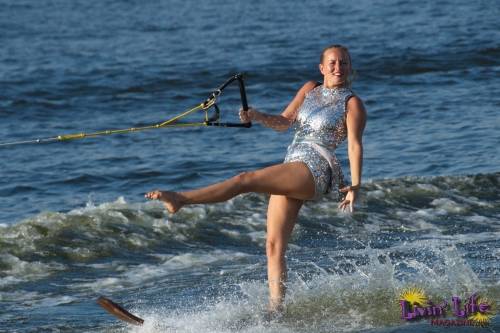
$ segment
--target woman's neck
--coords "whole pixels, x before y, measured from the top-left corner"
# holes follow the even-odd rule
[[[331,84],[329,85],[328,83],[324,82],[323,85],[324,88],[331,89],[336,89],[347,88],[347,85],[345,83],[341,84]]]

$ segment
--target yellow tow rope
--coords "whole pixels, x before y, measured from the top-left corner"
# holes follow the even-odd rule
[[[57,140],[62,141],[86,138],[116,134],[120,134],[134,132],[167,127],[178,127],[201,126],[206,126],[209,119],[207,110],[215,104],[215,98],[212,98],[202,103],[197,106],[178,115],[161,123],[140,127],[135,127],[124,129],[109,130],[105,130],[89,133],[82,133],[62,135],[56,136]],[[205,122],[200,122],[176,124],[171,124],[173,123],[181,118],[186,116],[198,110],[205,110]]]
[[[206,100],[195,107],[184,112],[172,118],[160,123],[146,126],[123,129],[105,130],[88,133],[80,133],[61,135],[45,138],[20,141],[0,143],[0,147],[2,147],[25,144],[45,143],[61,141],[65,141],[111,135],[142,131],[170,127],[208,126],[231,127],[251,127],[252,123],[221,123],[219,117],[220,115],[216,100],[224,88],[234,81],[238,81],[243,110],[248,110],[246,95],[243,81],[242,74],[236,74],[230,78],[218,88],[212,92]],[[205,114],[204,122],[176,123],[176,121],[190,114],[200,110],[204,110]],[[211,107],[215,107],[215,115],[209,119],[208,111]]]
[[[87,138],[134,132],[170,127],[181,127],[204,126],[209,126],[209,122],[208,109],[215,105],[216,101],[216,97],[212,96],[204,102],[199,104],[199,105],[161,123],[146,126],[123,129],[105,130],[88,133],[80,133],[60,135],[53,137],[29,140],[0,143],[0,147],[24,144],[39,143],[45,143],[59,141],[66,141]],[[175,124],[176,121],[190,114],[200,110],[205,110],[205,121],[201,122],[181,123]]]

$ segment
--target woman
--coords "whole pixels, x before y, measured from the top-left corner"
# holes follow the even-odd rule
[[[284,163],[249,172],[244,172],[230,179],[199,189],[183,192],[154,191],[146,194],[146,198],[161,200],[169,212],[174,213],[187,204],[211,203],[225,201],[241,193],[253,192],[270,194],[267,216],[267,228],[266,251],[268,261],[269,307],[270,312],[280,312],[283,307],[287,274],[286,270],[285,253],[288,241],[294,227],[300,208],[305,200],[316,200],[331,190],[340,191],[346,195],[339,205],[342,210],[349,208],[352,213],[361,183],[362,159],[363,154],[362,136],[366,120],[366,113],[362,101],[350,91],[350,77],[352,72],[350,55],[347,49],[340,45],[332,45],[323,50],[320,60],[319,69],[323,76],[323,84],[311,81],[305,83],[281,115],[271,115],[262,113],[253,108],[240,112],[241,122],[256,121],[267,127],[283,132],[295,123],[296,131],[293,143],[289,146]],[[352,185],[344,187],[341,169],[332,150],[347,137],[348,139],[348,151]]]

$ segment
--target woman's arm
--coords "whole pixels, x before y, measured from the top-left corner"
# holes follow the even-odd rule
[[[344,209],[349,205],[351,212],[353,209],[353,205],[356,201],[357,193],[361,184],[363,157],[363,148],[362,139],[363,133],[366,123],[366,111],[362,102],[356,95],[347,101],[347,112],[346,121],[348,140],[348,154],[350,166],[351,178],[351,184],[352,185],[340,190],[348,193],[344,201],[338,207]]]
[[[240,118],[243,122],[256,121],[262,124],[263,126],[271,128],[277,131],[284,131],[288,129],[294,121],[297,115],[297,111],[302,104],[305,98],[305,95],[316,86],[316,82],[312,81],[309,81],[299,90],[294,98],[280,115],[272,115],[261,112],[254,108],[250,107],[248,111],[240,111]]]

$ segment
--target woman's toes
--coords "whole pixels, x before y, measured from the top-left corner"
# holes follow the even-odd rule
[[[145,196],[148,199],[154,200],[158,200],[162,201],[166,208],[170,213],[174,213],[178,211],[183,205],[177,193],[173,192],[156,190],[146,193]]]
[[[161,196],[161,192],[157,190],[155,191],[149,192],[145,194],[145,197],[149,199],[155,200],[159,198]]]

